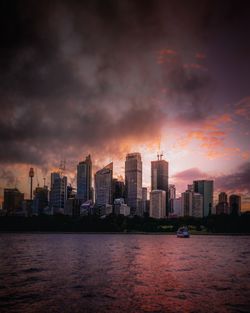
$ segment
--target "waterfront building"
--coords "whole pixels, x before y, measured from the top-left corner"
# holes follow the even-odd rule
[[[167,217],[166,216],[166,191],[162,190],[152,190],[150,194],[150,217],[156,218],[158,219]]]
[[[169,214],[173,214],[174,211],[173,206],[173,201],[176,197],[176,189],[175,185],[171,184],[170,184],[168,188],[168,202],[169,200],[168,206],[169,210]]]
[[[196,218],[202,218],[203,216],[203,196],[201,194],[193,192],[192,195],[192,216]]]
[[[216,206],[216,213],[217,215],[224,214],[229,214],[229,207],[227,199],[227,194],[225,192],[221,192],[218,197],[218,204]]]
[[[92,165],[91,156],[90,155],[86,156],[85,161],[80,162],[77,166],[77,198],[82,200],[83,202],[94,199],[93,198],[92,191]]]
[[[194,192],[199,193],[203,196],[203,216],[205,217],[213,213],[212,211],[213,207],[213,181],[211,180],[197,180],[193,182],[194,190]]]
[[[181,194],[181,204],[182,208],[183,216],[192,216],[192,212],[193,198],[193,192],[189,190],[187,190]]]
[[[36,215],[43,214],[44,208],[48,206],[48,199],[49,191],[47,186],[45,186],[41,187],[37,186],[34,191],[33,206],[33,214]]]
[[[113,164],[112,162],[106,166],[102,169],[96,172],[95,177],[95,202],[96,206],[104,206],[107,204],[112,204],[112,189],[113,169]]]
[[[158,156],[158,160],[154,161],[151,161],[151,189],[152,191],[157,190],[162,190],[166,192],[166,202],[165,215],[168,215],[168,200],[169,202],[168,193],[169,193],[168,186],[168,163],[167,161],[162,159],[162,155]]]
[[[143,216],[142,205],[142,164],[141,157],[140,153],[130,153],[126,155],[125,168],[125,187],[126,201],[127,205],[131,208],[131,213],[139,216]]]
[[[171,216],[175,217],[179,217],[183,216],[182,200],[182,198],[181,197],[173,199],[173,213],[171,213]]]
[[[4,188],[4,196],[3,209],[6,213],[8,215],[17,215],[21,210],[22,212],[22,203],[24,200],[24,193],[22,193],[16,188]]]
[[[230,195],[229,200],[230,213],[233,215],[240,215],[241,211],[241,197],[238,195],[232,194],[234,195]]]
[[[67,178],[66,176],[62,176],[61,174],[57,172],[53,172],[52,174],[51,172],[51,182],[50,201],[50,205],[54,214],[60,213],[62,214],[66,213],[64,211],[67,198]]]
[[[119,181],[117,178],[113,178],[112,185],[113,183],[112,190],[112,197],[113,201],[116,199],[120,198],[124,198],[125,196],[125,183],[123,181]]]

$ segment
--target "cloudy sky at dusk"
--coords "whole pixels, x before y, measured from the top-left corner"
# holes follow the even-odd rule
[[[127,152],[142,152],[144,186],[150,186],[150,161],[155,159],[158,151],[162,151],[169,162],[170,182],[176,184],[178,192],[182,192],[193,179],[215,178],[215,192],[222,191],[241,194],[243,198],[243,210],[250,210],[250,39],[250,12],[245,1],[136,1],[96,0],[86,1],[2,1],[1,2],[0,99],[0,192],[2,197],[3,188],[16,186],[28,194],[28,169],[33,166],[41,185],[43,176],[49,178],[49,173],[58,167],[61,159],[66,159],[66,173],[74,185],[76,164],[91,152],[95,170],[114,160],[115,174],[124,176],[124,160]]]

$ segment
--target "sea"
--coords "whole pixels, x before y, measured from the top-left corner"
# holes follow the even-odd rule
[[[141,234],[114,234],[30,233],[0,233],[0,313],[20,312],[24,313],[37,312],[41,313],[60,312],[114,313],[125,312],[129,313],[192,312],[196,313],[217,312],[250,312],[250,236],[195,235],[188,238],[178,238],[173,235]]]

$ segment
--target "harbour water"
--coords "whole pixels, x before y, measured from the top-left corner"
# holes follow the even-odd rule
[[[141,312],[241,312],[250,312],[250,237],[244,236],[193,236],[188,239],[181,239],[171,235],[80,234],[7,234],[0,234],[0,312],[40,312],[89,312],[93,313],[102,312],[126,312],[130,313]]]

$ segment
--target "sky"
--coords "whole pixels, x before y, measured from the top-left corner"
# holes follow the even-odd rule
[[[215,194],[223,190],[229,194],[236,193],[242,195],[242,210],[250,210],[250,79],[249,75],[250,61],[250,11],[246,1],[198,1],[136,0],[46,1],[14,1],[2,0],[0,6],[0,29],[1,35],[0,66],[0,198],[3,194],[3,188],[16,186],[28,196],[29,188],[28,173],[30,166],[35,168],[35,184],[43,184],[43,176],[49,181],[50,172],[58,168],[61,160],[66,160],[66,174],[75,186],[76,164],[91,153],[95,171],[113,160],[115,176],[124,178],[124,161],[128,152],[141,152],[143,163],[143,185],[150,188],[150,162],[156,159],[157,152],[162,152],[165,159],[169,161],[169,182],[176,184],[178,195],[195,179],[215,179]]]

